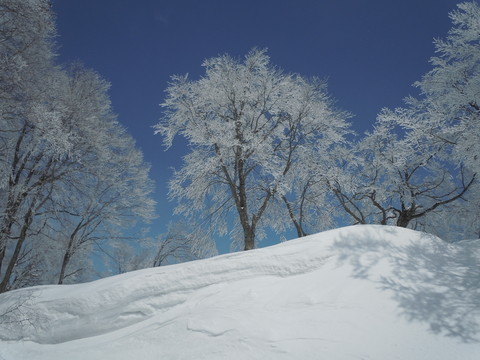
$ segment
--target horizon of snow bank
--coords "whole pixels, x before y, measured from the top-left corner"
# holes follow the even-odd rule
[[[0,324],[0,360],[35,359],[43,360],[78,359],[235,359],[369,359],[373,360],[396,359],[476,360],[480,358],[480,240],[472,240],[449,244],[431,235],[397,227],[360,225],[328,231],[266,248],[224,255],[204,260],[157,268],[141,270],[83,284],[42,286],[13,291],[0,296],[0,314],[10,307],[13,301],[25,301],[24,306],[10,314],[23,321],[10,322],[12,317]]]

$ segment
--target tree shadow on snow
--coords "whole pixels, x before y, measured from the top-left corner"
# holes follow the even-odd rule
[[[402,315],[410,321],[416,321],[428,324],[431,332],[456,338],[463,342],[480,342],[480,240],[464,241],[454,244],[449,244],[425,233],[416,241],[405,241],[399,237],[398,242],[384,240],[385,230],[395,235],[398,229],[391,227],[374,227],[370,229],[361,229],[358,236],[344,236],[336,240],[333,246],[338,255],[339,264],[348,263],[352,268],[352,276],[375,281],[381,289],[391,291],[394,299],[398,304]]]

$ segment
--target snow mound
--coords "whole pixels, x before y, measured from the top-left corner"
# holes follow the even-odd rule
[[[206,260],[133,272],[79,285],[45,286],[19,290],[0,296],[0,314],[21,298],[25,303],[23,307],[10,313],[23,321],[0,323],[0,360],[33,359],[45,360],[68,359],[238,359],[446,359],[480,359],[480,241],[476,240],[448,244],[431,235],[395,227],[362,225],[333,230],[263,249],[220,256]]]

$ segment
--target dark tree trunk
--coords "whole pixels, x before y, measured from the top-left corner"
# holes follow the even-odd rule
[[[0,293],[6,292],[8,290],[8,286],[14,269],[19,257],[22,247],[27,236],[27,232],[33,220],[34,210],[34,203],[32,203],[29,208],[24,218],[24,222],[20,232],[20,234],[15,247],[14,252],[6,269],[3,279],[0,284]]]
[[[15,204],[15,206],[11,190],[9,193],[9,197],[6,208],[6,213],[4,217],[2,226],[0,230],[0,270],[1,270],[5,254],[7,242],[10,236],[12,227],[15,221],[15,217],[17,213],[18,207],[19,205]]]
[[[70,260],[71,255],[70,254],[70,246],[66,251],[63,258],[58,284],[60,285],[64,283],[63,282],[65,277],[66,268]]]
[[[253,231],[249,230],[244,233],[244,250],[251,250],[255,248],[255,235]]]
[[[301,237],[307,236],[307,234],[303,229],[301,225],[295,221],[293,221],[297,232],[297,236],[300,238]]]
[[[80,221],[70,236],[68,245],[63,258],[58,284],[63,284],[63,283],[65,276],[65,272],[74,251],[75,240],[77,236],[77,234],[82,228],[84,226],[90,222],[91,221],[87,221],[85,224],[83,221]]]
[[[223,165],[223,160],[221,167],[226,179],[235,203],[240,222],[244,233],[244,250],[250,250],[255,248],[255,237],[256,227],[266,208],[272,196],[274,191],[268,192],[265,197],[261,206],[255,213],[249,214],[248,207],[247,190],[246,183],[248,174],[250,170],[245,170],[244,155],[240,146],[236,151],[235,158],[236,156],[234,176],[231,177],[225,165]],[[215,143],[215,151],[220,158],[220,160],[222,156],[218,147]],[[237,139],[242,141],[242,135],[237,127]]]
[[[412,218],[406,213],[402,212],[403,213],[400,213],[396,224],[398,227],[402,227],[406,228],[409,224]]]
[[[283,200],[286,205],[290,218],[292,221],[296,229],[298,237],[302,237],[307,235],[307,234],[304,230],[302,225],[301,222],[297,221],[297,219],[294,213],[290,203],[285,196],[281,196]]]

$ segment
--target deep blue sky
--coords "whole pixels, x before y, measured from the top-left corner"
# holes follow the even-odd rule
[[[164,224],[168,222],[173,204],[167,204],[166,185],[171,173],[170,167],[180,165],[180,157],[186,151],[181,142],[165,153],[159,134],[154,136],[152,127],[160,117],[164,91],[171,75],[189,73],[194,79],[202,73],[201,63],[207,58],[226,53],[241,57],[253,47],[268,47],[272,63],[288,71],[307,76],[328,77],[330,94],[337,100],[338,106],[353,113],[354,128],[361,133],[370,128],[380,108],[400,106],[404,97],[417,91],[410,85],[430,69],[428,61],[434,54],[433,38],[445,37],[451,25],[448,13],[457,7],[455,0],[254,0],[54,0],[54,8],[57,18],[59,62],[65,63],[78,60],[98,72],[112,84],[110,93],[113,106],[119,120],[130,132],[152,166],[152,176],[157,184],[156,198],[160,217],[154,226],[155,231],[164,231]]]

